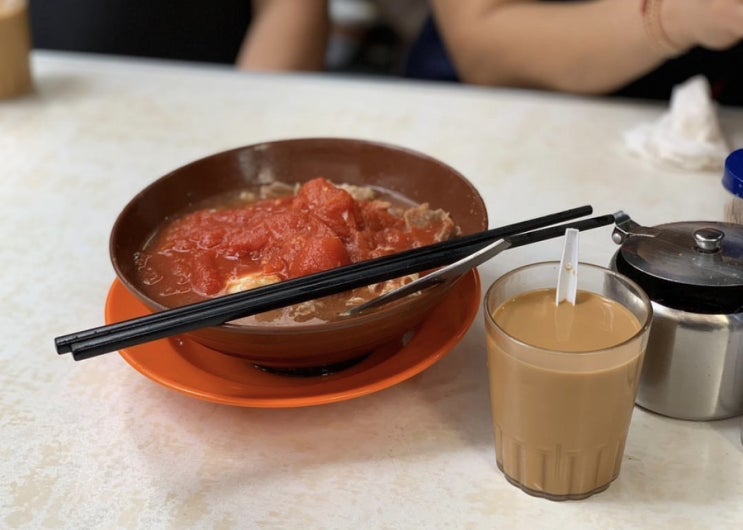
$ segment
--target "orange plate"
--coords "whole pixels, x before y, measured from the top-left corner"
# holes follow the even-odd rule
[[[256,367],[250,362],[209,349],[185,337],[173,337],[121,350],[120,355],[135,369],[157,383],[195,398],[217,403],[246,407],[281,408],[317,405],[348,400],[385,389],[408,379],[428,368],[444,357],[463,337],[476,317],[479,307],[481,292],[480,280],[476,271],[470,271],[447,295],[418,328],[408,343],[378,348],[362,361],[349,368],[330,375],[314,377],[294,377],[271,374]],[[148,314],[149,310],[116,279],[111,287],[106,304],[105,318],[108,324]]]

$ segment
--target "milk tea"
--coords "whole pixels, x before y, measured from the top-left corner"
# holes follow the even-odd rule
[[[618,476],[638,385],[645,341],[634,340],[642,326],[637,317],[623,305],[609,298],[579,290],[575,306],[566,302],[555,305],[555,289],[538,289],[520,294],[495,308],[490,319],[486,314],[491,397],[494,426],[497,464],[510,481],[530,493],[555,499],[581,499],[604,489]]]

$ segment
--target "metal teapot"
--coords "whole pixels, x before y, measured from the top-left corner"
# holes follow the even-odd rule
[[[743,225],[717,222],[683,222],[643,227],[621,212],[616,217],[616,226],[611,237],[620,247],[611,260],[611,267],[634,280],[646,291],[652,302],[654,315],[636,402],[644,408],[674,418],[694,420],[714,420],[743,414]]]

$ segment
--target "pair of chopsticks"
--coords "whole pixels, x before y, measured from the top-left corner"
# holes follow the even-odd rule
[[[355,288],[451,264],[501,239],[507,239],[511,248],[562,236],[567,228],[586,230],[612,224],[615,215],[606,215],[555,226],[550,225],[592,214],[591,205],[572,209],[383,257],[204,301],[113,324],[86,330],[54,338],[58,354],[71,353],[74,360],[83,360],[109,352],[211,326],[217,326],[236,319],[342,292]]]

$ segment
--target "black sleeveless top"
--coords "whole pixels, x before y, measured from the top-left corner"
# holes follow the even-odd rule
[[[743,42],[726,51],[717,52],[700,48],[696,48],[684,55],[668,61],[650,73],[630,83],[611,95],[629,97],[668,100],[674,86],[697,74],[704,74],[710,82],[714,98],[720,103],[726,105],[743,105]],[[428,17],[418,37],[411,47],[405,66],[405,75],[412,78],[447,81],[459,81],[457,73],[448,55],[433,18]]]

